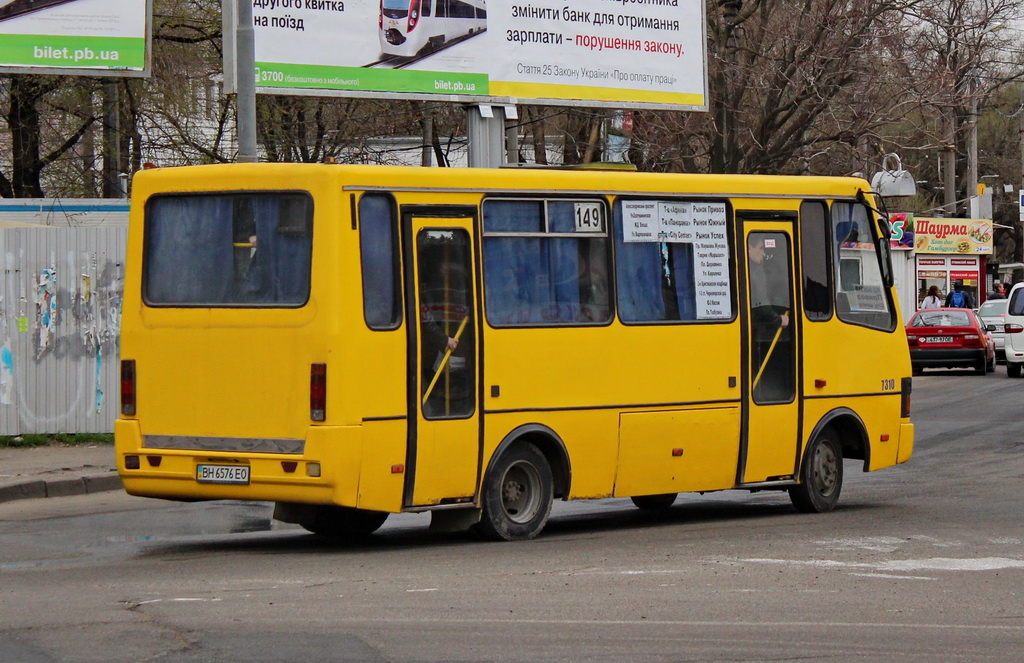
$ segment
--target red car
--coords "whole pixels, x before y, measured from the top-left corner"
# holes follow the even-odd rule
[[[920,375],[924,368],[940,367],[953,368],[963,367],[974,368],[977,373],[982,375],[995,369],[995,347],[988,327],[980,320],[972,309],[952,308],[919,310],[910,320],[906,328],[911,356],[913,374]]]

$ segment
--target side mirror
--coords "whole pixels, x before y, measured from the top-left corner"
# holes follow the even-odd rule
[[[992,324],[988,324],[987,326],[986,324],[986,331],[991,332],[996,331],[996,326]]]

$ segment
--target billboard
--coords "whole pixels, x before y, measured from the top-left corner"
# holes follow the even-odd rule
[[[976,255],[988,255],[993,253],[993,221],[988,219],[936,218],[913,217],[913,232],[914,249],[918,253]]]
[[[257,92],[264,93],[411,98],[476,103],[515,103],[685,110],[707,110],[708,97],[704,0],[577,0],[571,3],[540,0],[261,0],[253,0]],[[227,42],[235,29],[235,0],[223,0]],[[236,67],[230,60],[224,67],[230,80]],[[233,44],[227,44],[226,54],[233,54]]]
[[[149,55],[151,0],[0,0],[0,71],[14,73],[72,74],[95,76],[149,76]]]

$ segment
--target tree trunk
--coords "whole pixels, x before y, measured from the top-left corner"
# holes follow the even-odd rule
[[[40,177],[42,168],[42,160],[40,154],[40,118],[36,104],[39,98],[51,90],[50,86],[46,84],[37,76],[15,75],[11,79],[10,105],[7,117],[8,125],[11,129],[12,157],[12,171],[11,186],[13,197],[20,198],[44,198]]]

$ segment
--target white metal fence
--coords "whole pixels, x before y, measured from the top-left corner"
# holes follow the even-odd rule
[[[123,227],[51,227],[0,228],[0,250],[4,262],[0,289],[0,435],[31,433],[111,433],[118,406],[119,386],[119,336],[127,230]]]

